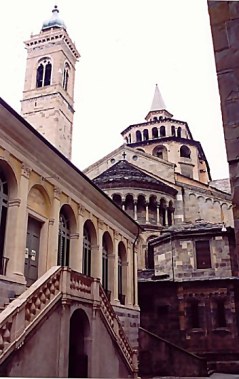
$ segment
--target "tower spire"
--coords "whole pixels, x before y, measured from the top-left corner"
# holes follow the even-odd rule
[[[157,84],[156,83],[154,95],[150,111],[153,111],[166,110],[166,107],[163,99]]]

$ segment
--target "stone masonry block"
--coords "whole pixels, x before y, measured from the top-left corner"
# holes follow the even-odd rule
[[[215,25],[212,29],[212,34],[213,38],[214,46],[215,51],[218,51],[229,48],[229,45],[227,35],[226,25],[224,24],[217,24],[219,25]]]
[[[230,15],[229,2],[225,1],[208,1],[208,5],[210,17],[210,21],[212,25],[219,24],[217,23],[222,23],[229,19]]]

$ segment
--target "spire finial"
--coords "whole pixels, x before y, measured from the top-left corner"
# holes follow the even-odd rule
[[[54,5],[54,9],[53,7],[52,13],[56,12],[59,13],[59,10],[57,5]]]
[[[158,87],[158,86],[157,82],[155,86],[155,91],[151,107],[150,111],[153,111],[166,110],[166,107],[161,94]]]

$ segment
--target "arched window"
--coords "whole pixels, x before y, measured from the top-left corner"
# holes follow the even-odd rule
[[[159,128],[156,127],[152,128],[152,138],[158,138],[158,129]]]
[[[181,131],[182,131],[180,126],[179,128],[178,126],[177,133],[177,137],[181,138]]]
[[[84,225],[83,240],[83,274],[89,276],[91,276],[91,239],[89,231],[87,227],[85,226]]]
[[[59,220],[59,224],[58,245],[58,259],[57,264],[63,266],[68,266],[69,264],[70,241],[70,225],[69,221],[65,212],[61,211]]]
[[[155,117],[157,116],[153,117],[153,121],[157,121],[157,117]]]
[[[44,58],[44,59],[40,61],[37,70],[36,83],[36,87],[39,88],[45,86],[47,86],[51,84],[51,80],[52,66],[50,59]]]
[[[128,144],[128,138],[127,137],[125,138],[126,144]]]
[[[191,150],[187,147],[189,146],[183,145],[180,147],[180,157],[189,158],[191,158]]]
[[[144,140],[148,140],[149,138],[148,130],[146,129],[144,129],[143,132],[143,138]]]
[[[141,142],[142,140],[142,136],[140,131],[136,131],[136,142]]]
[[[175,136],[176,132],[175,130],[175,126],[173,124],[171,127],[171,132],[172,136]]]
[[[153,150],[152,155],[162,159],[166,160],[168,159],[168,155],[167,148],[163,145],[158,145],[160,146],[156,146]]]
[[[160,128],[160,136],[162,137],[166,136],[166,132],[165,127],[163,124]]]
[[[102,258],[102,285],[107,295],[108,293],[108,248],[104,235],[103,240]]]
[[[131,134],[129,134],[128,137],[129,143],[131,143]]]
[[[68,85],[69,73],[70,67],[68,63],[65,63],[65,65],[63,73],[63,87],[67,92]]]
[[[113,194],[112,199],[114,202],[115,203],[121,208],[122,208],[122,200],[121,195],[117,194]]]
[[[3,173],[1,171],[0,174],[0,274],[6,274],[3,272],[4,270],[3,254],[4,250],[5,233],[6,225],[7,214],[8,202],[8,186],[7,181]]]

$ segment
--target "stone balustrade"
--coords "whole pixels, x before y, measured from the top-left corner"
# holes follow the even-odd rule
[[[121,324],[100,283],[99,279],[95,279],[74,271],[67,267],[54,266],[21,295],[6,307],[0,314],[0,365],[13,351],[18,349],[25,343],[25,339],[30,331],[40,322],[47,313],[58,301],[66,299],[72,299],[82,301],[91,301],[93,305],[95,304],[100,311],[109,330],[116,342],[129,367],[136,378],[138,373],[137,352],[131,348]]]

